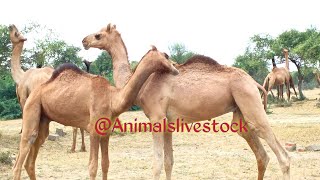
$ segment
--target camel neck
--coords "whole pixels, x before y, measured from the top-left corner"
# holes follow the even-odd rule
[[[289,65],[288,56],[288,52],[285,52],[285,57],[286,67],[289,71]]]
[[[121,88],[125,85],[131,76],[132,75],[129,62],[128,59],[126,48],[124,44],[120,38],[119,42],[113,44],[113,46],[111,46],[109,50],[105,50],[111,55],[112,59],[113,65],[113,76],[115,84],[116,87]]]
[[[120,91],[117,97],[117,106],[115,107],[120,107],[121,110],[124,111],[130,107],[134,102],[141,88],[150,75],[155,71],[154,67],[150,66],[151,65],[143,66],[143,62],[140,62],[136,70],[127,83]]]
[[[22,52],[24,42],[21,42],[13,46],[13,48],[11,60],[11,68],[12,76],[15,82],[18,83],[20,83],[19,82],[23,76],[24,71],[23,70],[21,67],[20,57]]]

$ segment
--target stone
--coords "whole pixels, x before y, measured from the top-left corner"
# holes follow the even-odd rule
[[[297,147],[296,144],[296,143],[287,142],[286,144],[285,142],[285,149],[290,152],[291,152],[295,151]]]
[[[62,137],[63,137],[67,134],[62,130],[64,129],[56,128],[56,134],[57,134]]]
[[[309,145],[311,146],[307,146],[305,149],[308,151],[320,151],[320,145]]]
[[[50,134],[49,133],[48,140],[53,141],[55,141],[59,139],[59,135],[55,134]]]

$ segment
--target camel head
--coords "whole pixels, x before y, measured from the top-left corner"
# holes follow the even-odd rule
[[[286,50],[284,47],[283,52],[285,54],[287,54],[289,52],[287,48]]]
[[[84,48],[87,50],[92,47],[94,48],[105,49],[105,50],[110,48],[111,44],[113,44],[116,39],[117,41],[117,37],[120,37],[120,33],[116,30],[116,25],[111,25],[111,23],[110,22],[107,26],[107,27],[102,28],[101,30],[95,33],[89,35],[84,38],[82,42]]]
[[[162,72],[166,72],[170,73],[174,75],[178,75],[179,73],[179,72],[174,66],[174,62],[170,60],[167,54],[162,52],[158,51],[156,47],[152,45],[152,49],[147,52],[142,58],[138,66],[136,67],[138,68],[142,66],[144,68],[149,68],[145,66],[150,66],[150,64],[154,67],[159,71]],[[152,62],[152,63],[149,62],[153,61]]]
[[[15,44],[26,41],[27,39],[23,37],[23,36],[18,30],[15,25],[9,25],[9,29],[10,39],[13,44]]]

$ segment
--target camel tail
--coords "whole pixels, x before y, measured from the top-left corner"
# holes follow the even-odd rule
[[[264,106],[264,110],[267,111],[267,92],[265,88],[265,87],[269,87],[268,86],[264,86],[264,87],[260,85],[260,84],[256,82],[256,84],[259,90],[260,89],[262,91],[262,95],[264,96],[263,104]],[[269,81],[269,77],[268,80],[267,79],[266,84],[270,84],[268,83]]]

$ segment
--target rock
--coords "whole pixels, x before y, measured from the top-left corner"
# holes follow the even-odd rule
[[[287,142],[286,144],[285,142],[285,147],[287,151],[291,152],[295,151],[297,146],[296,147],[296,143]]]
[[[309,145],[311,146],[307,146],[305,149],[308,151],[320,151],[320,145]]]
[[[300,147],[296,149],[298,150],[296,151],[301,152],[305,152],[307,150],[303,147]]]
[[[50,134],[49,133],[48,140],[55,141],[59,139],[59,135],[55,134]]]
[[[62,137],[63,137],[67,134],[62,130],[64,129],[56,128],[56,134],[57,134]]]

